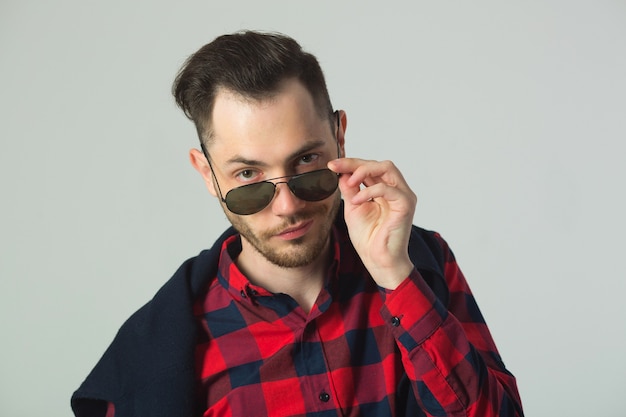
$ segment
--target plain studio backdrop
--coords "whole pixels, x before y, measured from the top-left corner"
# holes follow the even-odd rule
[[[169,90],[176,72],[187,56],[222,33],[248,28],[288,33],[319,58],[326,75],[334,106],[348,111],[347,154],[364,158],[394,160],[420,198],[414,223],[441,232],[450,243],[480,305],[508,368],[516,375],[527,416],[624,416],[623,393],[626,383],[626,325],[624,253],[626,102],[626,3],[622,1],[455,1],[427,2],[163,1],[1,0],[0,11],[0,416],[70,416],[69,398],[109,344],[122,322],[153,295],[184,260],[210,245],[229,223],[188,162],[187,151],[198,144],[193,126],[175,106]]]

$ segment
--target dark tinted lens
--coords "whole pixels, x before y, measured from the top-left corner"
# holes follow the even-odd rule
[[[244,215],[254,214],[264,209],[273,199],[275,192],[275,187],[274,183],[265,181],[243,186],[230,190],[225,196],[224,200],[229,210],[235,214]],[[338,175],[327,169],[323,169],[298,175],[291,178],[287,184],[294,195],[301,200],[310,201],[319,201],[328,197],[334,193],[338,185]]]
[[[233,189],[227,193],[224,199],[229,210],[236,214],[243,215],[253,214],[263,209],[270,203],[273,198],[275,190],[275,185],[266,181],[247,185]]]
[[[288,183],[289,187],[295,196],[306,201],[317,201],[325,199],[334,193],[338,185],[338,175],[327,169],[323,169],[306,173],[293,177]]]

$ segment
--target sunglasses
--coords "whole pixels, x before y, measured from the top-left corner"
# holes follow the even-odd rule
[[[256,213],[262,210],[270,204],[274,197],[277,184],[285,183],[296,197],[302,200],[311,202],[324,200],[332,195],[338,187],[338,175],[328,169],[321,169],[305,173],[289,176],[275,178],[251,184],[244,185],[233,189],[228,192],[225,197],[221,197],[221,191],[218,184],[218,189],[222,200],[230,211],[239,215],[248,215]],[[286,181],[278,181],[286,178],[290,179]]]

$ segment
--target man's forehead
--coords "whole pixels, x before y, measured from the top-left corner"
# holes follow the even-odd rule
[[[260,98],[246,96],[225,88],[221,89],[215,99],[210,121],[206,125],[204,134],[207,144],[211,144],[225,140],[246,140],[246,136],[255,137],[262,137],[266,135],[271,135],[308,138],[312,136],[327,136],[327,127],[332,127],[328,119],[320,116],[311,96],[299,83],[290,83],[286,88]]]

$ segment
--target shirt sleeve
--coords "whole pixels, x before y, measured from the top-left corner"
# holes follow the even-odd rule
[[[450,296],[448,306],[444,306],[424,280],[418,271],[414,269],[410,276],[395,290],[385,295],[385,302],[381,312],[384,318],[389,324],[400,348],[405,369],[413,384],[413,389],[418,403],[428,416],[500,417],[523,416],[522,406],[514,376],[505,368],[491,335],[466,281],[456,262],[453,254],[440,235],[434,234],[444,253],[444,273]]]

